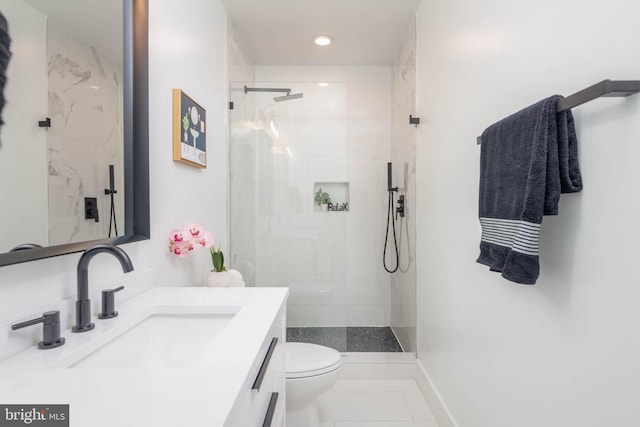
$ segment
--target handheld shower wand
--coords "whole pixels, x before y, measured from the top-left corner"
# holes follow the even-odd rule
[[[388,190],[386,191],[390,192],[394,192],[398,191],[398,187],[392,187],[392,163],[388,161],[387,166],[387,170],[388,186],[387,184]]]
[[[110,217],[109,226],[108,237],[111,237],[112,231],[112,225],[115,232],[115,236],[118,236],[118,231],[116,219],[115,205],[114,196],[117,192],[115,189],[114,169],[114,165],[109,165],[109,188],[104,190],[105,195],[110,196]]]
[[[389,197],[388,202],[387,222],[383,255],[383,266],[388,273],[395,273],[399,267],[399,254],[396,235],[394,211],[393,193],[398,191],[398,187],[392,187],[392,162],[387,162],[387,174],[388,182],[387,189]],[[393,269],[387,267],[386,260],[390,223],[393,231],[393,240],[395,248],[395,257],[396,263]]]

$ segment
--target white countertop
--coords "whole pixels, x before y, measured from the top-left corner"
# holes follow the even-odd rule
[[[174,288],[154,288],[118,305],[119,317],[107,320],[94,320],[95,330],[84,333],[72,333],[67,329],[60,334],[66,338],[66,344],[56,349],[40,350],[34,346],[0,363],[0,404],[70,404],[70,422],[72,427],[159,426],[223,426],[237,408],[236,396],[251,386],[248,374],[273,321],[286,301],[288,288],[231,288],[179,287]],[[67,368],[69,362],[94,351],[107,339],[116,337],[148,317],[155,310],[166,312],[213,307],[218,312],[238,312],[200,360],[188,367],[135,369]]]

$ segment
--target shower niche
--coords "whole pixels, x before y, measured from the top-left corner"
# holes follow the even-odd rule
[[[349,202],[349,182],[315,182],[313,190],[314,196],[313,202],[314,204],[314,212],[344,212],[349,211],[350,207]],[[330,200],[324,207],[320,202],[325,200],[327,195]]]

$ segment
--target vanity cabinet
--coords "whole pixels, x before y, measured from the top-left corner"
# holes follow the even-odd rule
[[[287,288],[259,288],[155,287],[119,304],[119,317],[96,321],[95,329],[86,334],[72,334],[68,329],[61,333],[67,339],[63,346],[44,351],[33,345],[0,362],[0,403],[22,405],[26,402],[50,402],[54,383],[56,401],[69,405],[72,426],[111,427],[115,426],[194,427],[283,427],[285,422],[285,325]],[[99,390],[103,398],[97,399],[92,390]]]
[[[245,382],[245,389],[238,398],[238,410],[233,412],[237,415],[225,425],[236,427],[285,427],[285,404],[286,400],[285,389],[285,354],[284,349],[285,337],[285,309],[284,304],[271,326],[268,335],[263,342],[255,359],[251,370]]]

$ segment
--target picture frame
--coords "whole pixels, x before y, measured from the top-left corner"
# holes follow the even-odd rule
[[[206,168],[207,162],[206,127],[206,110],[199,104],[186,94],[180,89],[173,89],[173,160],[179,162],[198,168]]]

